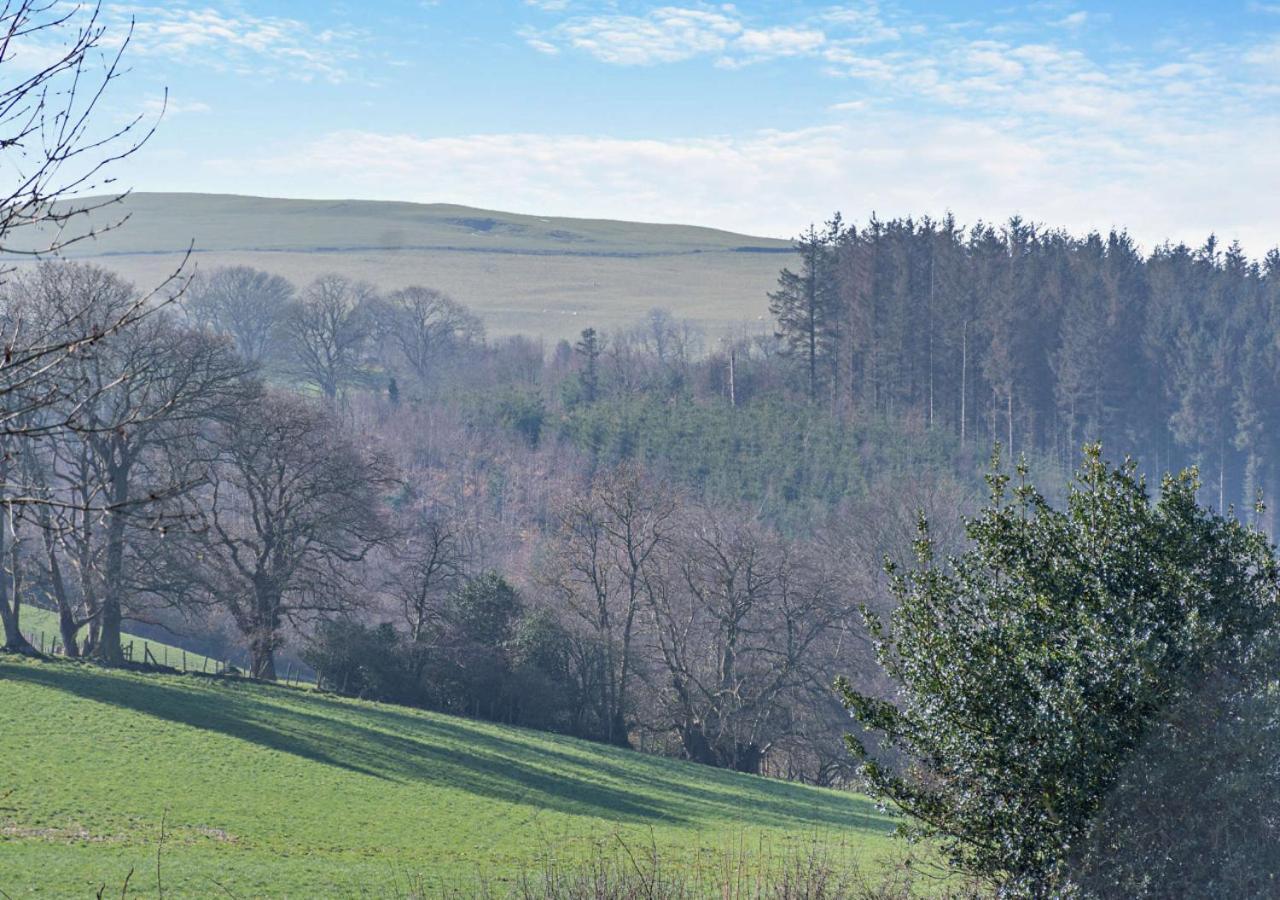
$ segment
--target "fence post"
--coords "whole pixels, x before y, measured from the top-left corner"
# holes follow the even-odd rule
[[[182,671],[185,673],[187,670],[187,664],[185,650],[184,648],[182,651]]]

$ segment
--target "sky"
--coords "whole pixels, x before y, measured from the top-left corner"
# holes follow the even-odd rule
[[[1258,256],[1280,240],[1280,0],[1136,0],[1109,4],[1063,0],[1023,3],[760,0],[729,3],[562,0],[208,0],[106,3],[102,14],[115,41],[133,21],[127,74],[113,85],[102,114],[117,122],[137,113],[154,116],[167,89],[168,106],[153,141],[116,173],[137,190],[224,192],[272,196],[449,202],[517,212],[688,223],[785,238],[840,209],[848,220],[954,213],[962,223],[1021,217],[1078,232],[1126,227],[1147,246],[1166,239],[1200,242],[1211,231]]]

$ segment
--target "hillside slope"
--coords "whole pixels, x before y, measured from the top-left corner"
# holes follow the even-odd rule
[[[400,708],[233,680],[129,674],[69,663],[41,663],[0,656],[0,889],[12,896],[91,896],[101,883],[118,886],[133,868],[132,896],[154,895],[157,847],[163,821],[162,877],[167,896],[380,896],[418,876],[457,885],[479,878],[509,879],[551,852],[563,860],[584,857],[597,845],[612,853],[624,842],[698,870],[713,867],[730,850],[745,848],[756,864],[816,841],[867,862],[886,851],[891,824],[865,798],[725,772],[564,738]]]
[[[493,333],[524,332],[550,337],[572,336],[588,325],[608,328],[625,327],[655,305],[700,322],[714,332],[767,316],[767,292],[790,257],[788,242],[690,226],[547,217],[481,210],[461,206],[391,202],[294,200],[222,195],[139,193],[95,216],[95,227],[128,215],[125,226],[67,247],[67,257],[98,261],[145,285],[153,285],[174,269],[188,246],[194,247],[194,263],[199,269],[228,264],[248,264],[275,271],[301,283],[331,270],[390,289],[416,282],[443,289],[482,314]],[[25,234],[17,240],[34,247],[38,236]],[[82,233],[88,223],[81,221],[73,233]]]

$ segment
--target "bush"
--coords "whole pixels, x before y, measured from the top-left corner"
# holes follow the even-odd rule
[[[345,619],[321,623],[302,658],[315,669],[321,686],[352,696],[392,702],[591,737],[582,731],[583,724],[569,667],[570,637],[547,612],[527,611],[516,590],[498,574],[490,572],[472,579],[445,600],[439,626],[416,643],[405,638],[387,622],[372,628]]]
[[[1084,866],[1092,834],[1112,791],[1156,776],[1132,767],[1140,748],[1164,735],[1171,712],[1188,708],[1218,674],[1255,655],[1277,622],[1276,565],[1265,536],[1197,506],[1195,473],[1165,479],[1160,499],[1153,504],[1130,463],[1113,469],[1092,446],[1069,492],[1065,511],[1053,510],[1024,478],[1010,496],[1008,476],[991,474],[992,504],[967,526],[970,550],[945,562],[935,559],[926,523],[921,522],[917,569],[892,575],[898,606],[890,628],[868,615],[881,664],[899,688],[895,704],[840,686],[851,713],[882,739],[875,753],[860,740],[849,739],[871,791],[911,815],[910,836],[937,839],[954,868],[990,878],[1009,896],[1054,897],[1071,888],[1073,868]],[[1153,853],[1168,850],[1159,840],[1148,842]],[[1224,772],[1220,758],[1210,768]]]
[[[414,698],[411,676],[405,664],[398,634],[389,622],[371,627],[348,620],[336,620],[322,623],[302,655],[303,661],[315,669],[319,686],[352,696],[397,702],[412,702]]]

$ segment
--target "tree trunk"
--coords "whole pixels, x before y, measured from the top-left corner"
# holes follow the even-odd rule
[[[121,642],[122,629],[124,580],[125,506],[128,501],[129,465],[123,462],[112,466],[111,499],[106,537],[105,585],[100,618],[101,626],[94,655],[108,665],[119,666],[125,662]]]
[[[268,637],[264,639],[256,639],[250,642],[251,664],[250,677],[261,680],[276,681],[276,671],[274,662],[273,639]]]
[[[4,627],[4,650],[31,655],[38,655],[36,650],[21,633],[20,624],[21,599],[16,565],[17,555],[15,551],[12,555],[14,567],[12,571],[4,571],[0,565],[0,623]],[[6,522],[0,524],[0,563],[5,559],[6,540],[11,536],[15,514],[12,505],[6,505]],[[16,552],[16,540],[14,546]]]
[[[246,635],[249,641],[250,665],[250,674],[252,678],[270,681],[276,680],[274,656],[279,628],[282,598],[268,578],[262,577],[257,580],[252,621]]]
[[[65,655],[71,658],[79,657],[78,625],[66,591],[66,587],[55,546],[53,527],[47,506],[41,508],[41,524],[46,553],[50,581],[58,608],[59,620],[59,628]]]

